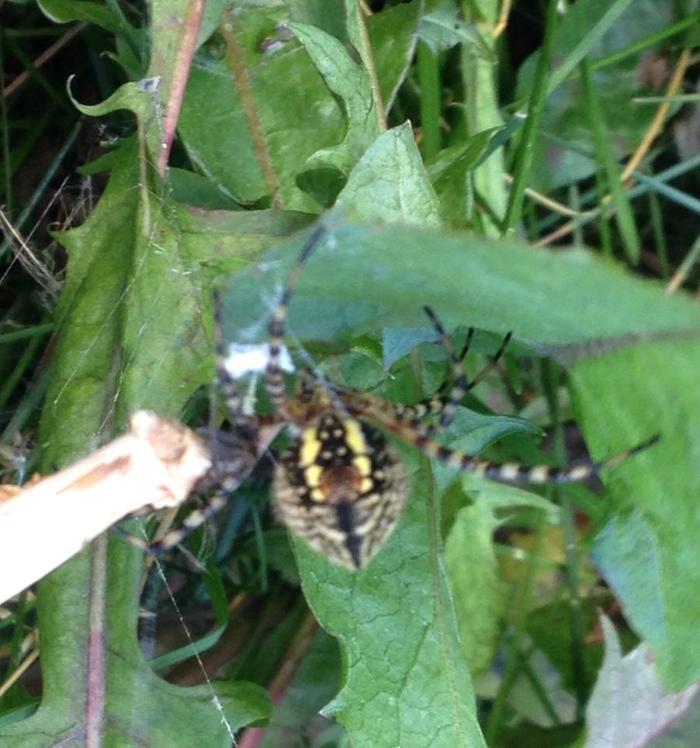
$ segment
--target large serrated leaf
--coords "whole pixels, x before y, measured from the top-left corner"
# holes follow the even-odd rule
[[[288,226],[283,217],[271,212],[228,216],[226,242],[208,241],[208,252],[194,216],[139,188],[140,177],[134,141],[113,155],[113,175],[95,211],[83,225],[59,236],[69,255],[66,284],[58,309],[58,339],[51,382],[41,422],[44,468],[47,472],[91,450],[139,406],[176,416],[196,387],[210,380],[212,373],[212,344],[202,320],[211,298],[205,270],[210,266],[232,270],[247,263],[268,238]],[[48,577],[40,585],[38,603],[42,635],[43,694],[41,707],[33,716],[0,730],[0,742],[6,747],[41,748],[62,740],[80,742],[99,733],[107,745],[179,746],[231,744],[231,735],[221,719],[224,713],[232,730],[269,715],[268,694],[253,684],[235,683],[180,690],[157,677],[143,658],[135,636],[143,555],[116,537],[109,542],[102,538]],[[167,719],[154,719],[154,714],[167,714]],[[215,233],[215,219],[206,224]],[[215,694],[222,713],[213,702]]]
[[[413,469],[413,491],[398,529],[365,573],[355,574],[334,566],[299,541],[295,543],[305,594],[320,623],[341,642],[346,664],[346,680],[342,690],[326,710],[347,728],[354,746],[421,748],[426,745],[449,748],[484,746],[476,720],[472,688],[458,636],[444,572],[436,557],[437,523],[431,477],[424,458]]]
[[[397,226],[369,228],[330,220],[329,240],[322,242],[305,269],[290,312],[290,328],[303,339],[329,340],[382,331],[386,327],[428,327],[422,305],[430,304],[449,327],[471,325],[500,334],[513,330],[516,341],[521,340],[544,353],[575,353],[601,355],[608,350],[664,338],[677,340],[700,333],[700,311],[683,296],[667,296],[658,283],[634,279],[619,266],[605,263],[585,250],[549,252],[513,240],[497,241],[474,236],[439,233]],[[244,275],[235,283],[236,295],[229,298],[231,312],[225,323],[229,336],[242,335],[266,334],[259,322],[299,253],[298,241],[277,247],[267,255],[265,264],[255,272],[256,285]]]

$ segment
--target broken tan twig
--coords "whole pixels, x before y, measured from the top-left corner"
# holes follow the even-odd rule
[[[71,557],[102,532],[126,516],[148,507],[155,509],[177,506],[187,498],[196,483],[212,467],[209,452],[196,434],[179,423],[161,418],[147,411],[137,411],[131,419],[131,431],[62,471],[33,483],[27,487],[6,492],[5,500],[0,503],[0,603],[15,595]]]

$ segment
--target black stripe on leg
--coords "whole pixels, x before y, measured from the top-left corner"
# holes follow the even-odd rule
[[[443,429],[448,427],[452,421],[458,406],[468,390],[468,384],[463,370],[462,359],[456,356],[451,340],[441,322],[433,310],[428,306],[422,307],[440,336],[442,345],[448,356],[450,363],[452,384],[446,395],[441,395],[440,400],[442,413],[438,425]],[[431,437],[436,431],[436,426],[425,426],[419,429],[424,436]],[[468,336],[468,342],[472,338]]]

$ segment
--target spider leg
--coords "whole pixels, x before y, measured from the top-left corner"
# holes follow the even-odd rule
[[[171,549],[183,542],[187,536],[200,527],[222,510],[228,503],[239,482],[232,490],[218,489],[209,497],[204,505],[188,514],[179,526],[172,529],[160,540],[148,546],[148,552],[156,557],[161,556]]]
[[[246,413],[244,400],[227,366],[227,357],[222,334],[222,307],[219,297],[214,295],[214,311],[216,342],[216,363],[218,380],[231,425],[230,443],[226,445],[217,444],[215,439],[211,446],[215,467],[205,479],[206,483],[218,483],[219,487],[209,498],[203,507],[190,513],[179,527],[172,529],[159,541],[152,544],[119,530],[120,535],[136,546],[152,555],[159,556],[179,544],[191,533],[224,508],[232,495],[255,466],[260,438],[260,420]],[[321,222],[311,234],[287,280],[279,303],[273,314],[269,327],[269,357],[265,371],[266,385],[276,411],[284,417],[286,413],[286,399],[281,361],[286,314],[290,299],[299,279],[304,265],[328,228]]]
[[[224,346],[222,332],[222,307],[219,297],[215,294],[214,305],[217,374],[232,429],[232,442],[229,446],[229,459],[225,462],[220,454],[214,456],[215,468],[207,478],[208,482],[220,483],[220,487],[214,492],[203,507],[190,513],[179,527],[173,529],[154,545],[128,535],[128,540],[141,549],[155,556],[161,555],[181,542],[191,533],[224,508],[232,495],[251,471],[257,460],[257,450],[260,433],[259,422],[256,418],[246,413],[243,399],[227,367],[227,353]],[[279,303],[273,314],[269,327],[269,356],[265,372],[267,388],[276,411],[282,416],[286,416],[286,399],[281,359],[284,339],[286,314],[291,296],[298,282],[305,263],[327,230],[324,224],[320,223],[311,234],[287,280]],[[212,452],[218,451],[214,443]]]
[[[216,344],[216,363],[218,383],[223,396],[232,432],[213,437],[209,429],[209,446],[214,466],[203,480],[205,484],[219,483],[219,487],[202,508],[192,511],[179,526],[171,530],[159,541],[151,543],[118,527],[113,529],[117,535],[149,555],[160,556],[183,541],[187,536],[224,508],[232,495],[253,469],[257,461],[257,449],[260,436],[257,419],[245,413],[243,399],[226,365],[227,357],[223,342],[222,329],[222,308],[219,295],[214,293],[214,313]],[[150,512],[149,508],[130,517],[136,517]]]
[[[468,329],[466,338],[463,346],[458,358],[459,358],[460,362],[464,361],[471,347],[473,341],[473,337],[475,332],[475,328],[470,326]]]
[[[145,553],[158,558],[182,542],[187,536],[224,508],[230,499],[230,494],[222,491],[216,491],[202,508],[192,511],[179,526],[169,531],[161,540],[151,543],[145,539],[136,536],[120,527],[113,527],[112,531],[119,537]],[[134,514],[130,518],[138,516]]]
[[[231,443],[221,444],[221,436],[212,448],[212,452],[220,452],[215,455],[214,466],[202,480],[203,486],[214,485],[218,487],[202,507],[191,512],[185,517],[181,524],[169,531],[161,540],[151,543],[144,539],[135,536],[119,527],[112,528],[120,537],[151,556],[160,556],[181,543],[191,533],[221,511],[241,484],[251,473],[257,461],[257,456],[241,449],[238,441],[233,434],[225,434],[229,437],[234,437]],[[148,509],[131,515],[131,518],[149,513]],[[222,454],[223,450],[227,450],[228,454]]]
[[[431,307],[425,305],[424,311],[431,321],[441,340],[442,345],[448,355],[450,361],[452,386],[446,398],[442,398],[442,404],[439,427],[444,429],[452,422],[457,408],[469,389],[469,384],[464,372],[462,357],[456,355],[451,339],[441,322]],[[418,428],[424,437],[430,437],[436,430],[436,426],[428,426],[423,425]],[[470,328],[464,348],[464,356],[469,349],[473,335],[473,328]]]
[[[365,395],[355,399],[348,398],[348,407],[356,416],[377,424],[403,440],[417,447],[427,455],[462,471],[471,471],[478,475],[499,481],[525,483],[537,485],[548,484],[558,484],[582,481],[591,476],[598,475],[604,469],[618,464],[654,445],[661,437],[657,434],[635,446],[601,461],[580,463],[559,468],[542,465],[528,466],[515,463],[495,463],[477,458],[464,452],[446,447],[408,424],[394,418]]]
[[[493,369],[503,355],[512,336],[510,332],[506,334],[499,347],[487,365],[483,367],[471,381],[466,378],[463,367],[463,361],[469,350],[473,339],[474,328],[470,327],[463,347],[459,355],[456,354],[450,337],[432,308],[424,305],[424,310],[440,337],[441,343],[450,358],[451,374],[435,396],[412,406],[396,408],[396,415],[401,421],[408,422],[409,426],[429,439],[440,429],[447,428],[453,420],[457,408],[467,393],[483,380]],[[429,414],[440,414],[439,424],[429,425],[421,423],[422,418]]]
[[[475,376],[468,384],[467,391],[469,391],[478,385],[489,373],[495,369],[499,361],[502,357],[512,337],[512,332],[508,332],[504,337],[496,353],[491,356],[489,361]]]
[[[274,311],[268,328],[269,342],[269,355],[265,371],[265,383],[271,401],[276,412],[286,420],[293,421],[286,407],[287,401],[282,363],[282,352],[284,348],[285,327],[288,309],[291,298],[301,276],[302,271],[309,258],[327,231],[326,223],[320,222],[311,233],[288,277],[284,287],[279,301]]]

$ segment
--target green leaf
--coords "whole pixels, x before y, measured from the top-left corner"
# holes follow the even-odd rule
[[[491,443],[509,434],[520,433],[541,434],[540,430],[528,421],[517,417],[486,415],[458,406],[452,423],[440,433],[451,446],[470,452],[480,452]]]
[[[89,116],[97,117],[121,110],[131,110],[140,120],[145,121],[154,116],[157,109],[157,103],[153,97],[154,89],[158,85],[156,80],[148,79],[138,82],[130,82],[122,85],[114,93],[101,103],[93,105],[80,104],[73,96],[70,88],[72,77],[68,79],[68,94],[75,107],[82,113]]]
[[[441,431],[439,440],[452,448],[472,454],[478,454],[494,442],[508,435],[520,433],[537,433],[539,430],[527,421],[523,419],[504,416],[489,416],[460,407],[456,411],[453,421],[447,429]],[[441,491],[447,488],[455,479],[459,472],[455,468],[437,463],[435,467],[436,484]],[[485,481],[487,486],[491,485],[489,481]],[[472,485],[481,485],[477,483]]]
[[[289,10],[290,20],[315,26],[334,36],[344,43],[349,43],[347,24],[345,13],[345,0],[286,0],[285,4]]]
[[[336,202],[336,206],[369,221],[374,220],[385,223],[398,222],[423,226],[439,226],[439,204],[424,167],[414,140],[410,122],[381,134],[368,149],[352,171]]]
[[[383,363],[385,368],[389,369],[392,365],[405,356],[421,343],[435,342],[435,331],[424,327],[406,328],[392,328],[388,327],[383,330],[382,335],[382,343]]]
[[[557,524],[560,520],[560,511],[558,506],[545,498],[528,490],[527,487],[519,487],[507,484],[496,483],[470,473],[465,473],[461,478],[461,484],[465,493],[478,495],[479,501],[489,508],[492,513],[501,510],[512,509],[523,508],[532,508],[544,513],[543,521],[549,524]],[[542,462],[542,457],[537,460]]]
[[[426,164],[429,177],[439,198],[441,216],[448,225],[462,228],[469,219],[471,195],[469,172],[477,165],[494,139],[494,135],[499,132],[498,128],[491,128],[468,138],[465,142],[442,150]]]
[[[698,679],[700,655],[695,646],[700,602],[689,592],[700,584],[700,569],[697,563],[698,526],[695,520],[700,480],[697,469],[700,401],[695,375],[700,362],[700,344],[691,341],[641,346],[606,357],[607,366],[595,359],[578,363],[571,372],[576,401],[593,454],[598,457],[641,430],[661,432],[662,440],[649,455],[641,455],[634,462],[649,469],[639,474],[630,463],[615,470],[614,495],[616,500],[608,523],[596,539],[593,550],[594,560],[622,602],[628,621],[653,650],[661,677],[673,692]]]
[[[240,258],[236,253],[230,225],[227,246],[220,248],[209,239],[209,257],[205,256],[191,225],[179,226],[177,210],[164,198],[153,200],[150,192],[138,189],[141,176],[133,140],[114,155],[111,179],[96,209],[84,224],[59,236],[69,255],[67,278],[57,313],[58,341],[54,354],[52,378],[42,416],[41,435],[45,473],[74,459],[111,435],[110,423],[117,431],[130,413],[141,406],[176,416],[195,388],[212,378],[212,342],[201,323],[211,295],[202,267],[222,250],[238,268],[264,243],[262,226],[275,224],[270,212],[264,219],[248,213],[242,222],[258,234]],[[38,605],[42,636],[42,706],[33,716],[0,729],[0,743],[8,748],[43,748],[49,741],[82,740],[89,720],[99,719],[105,727],[105,744],[188,746],[200,744],[217,745],[231,739],[212,700],[215,694],[232,730],[269,715],[269,701],[265,691],[251,684],[230,682],[181,690],[158,678],[143,658],[135,636],[143,555],[121,540],[101,538],[44,580],[39,587]],[[167,714],[168,719],[154,720],[153,714]],[[242,232],[242,246],[250,241]]]
[[[308,224],[309,218],[305,214],[285,213],[276,210],[244,211],[204,210],[188,206],[174,205],[173,212],[179,237],[184,249],[199,263],[208,276],[217,281],[222,277],[227,277],[244,267],[257,258],[273,237],[281,237]]]
[[[381,12],[373,14],[365,20],[375,63],[382,101],[387,111],[391,108],[399,88],[410,69],[416,44],[418,26],[421,16],[422,0],[413,0],[409,2],[387,7]]]
[[[286,209],[317,212],[319,205],[297,186],[296,177],[309,157],[317,150],[340,143],[346,127],[342,111],[303,48],[295,43],[287,44],[278,50],[267,53],[261,52],[255,39],[245,36],[247,30],[267,26],[271,33],[281,20],[280,8],[248,7],[236,14],[236,33],[240,35],[255,102],[256,112],[264,132],[273,167],[279,181],[280,193]],[[265,198],[267,191],[252,143],[244,113],[229,70],[213,49],[205,49],[197,58],[191,70],[178,124],[178,130],[191,161],[223,191],[240,204],[250,204]]]
[[[466,23],[461,19],[456,3],[452,0],[446,0],[437,8],[421,17],[418,32],[420,40],[426,43],[434,54],[445,51],[458,44],[465,45],[474,55],[493,62],[494,57],[493,53],[485,43],[475,27]]]
[[[347,120],[347,128],[344,136],[338,144],[318,151],[309,157],[303,171],[327,168],[337,169],[343,175],[347,174],[379,132],[379,123],[372,94],[370,76],[365,69],[353,61],[346,49],[337,39],[318,28],[293,22],[290,27],[304,47],[330,90],[342,100]]]
[[[386,327],[428,327],[422,305],[430,304],[449,328],[470,325],[502,335],[513,330],[515,342],[521,342],[544,355],[596,355],[658,337],[669,338],[697,330],[700,320],[698,309],[681,295],[667,296],[657,283],[633,279],[618,267],[603,262],[584,250],[550,252],[513,241],[496,241],[478,237],[450,235],[393,226],[372,229],[328,219],[333,227],[329,239],[321,243],[306,267],[290,312],[290,328],[303,340],[335,340],[379,333]],[[278,247],[271,253],[264,272],[256,272],[254,285],[247,273],[240,276],[227,300],[225,327],[228,339],[243,336],[242,342],[260,342],[253,339],[266,333],[259,323],[269,313],[267,306],[297,257],[299,242]]]
[[[77,21],[91,23],[115,34],[116,53],[106,53],[111,57],[126,71],[129,77],[136,79],[143,77],[145,73],[142,51],[148,43],[146,30],[131,25],[124,15],[118,3],[113,2],[103,3],[90,2],[90,0],[41,0],[38,4],[46,16],[55,22],[62,23]]]
[[[498,523],[482,501],[475,505],[466,507],[459,511],[445,541],[444,558],[456,613],[461,642],[471,673],[475,674],[486,668],[492,659],[499,636],[500,621],[506,604],[505,588],[500,576],[492,540],[492,534]]]
[[[197,49],[212,36],[219,26],[223,12],[227,5],[226,0],[209,0],[205,4],[200,28],[197,40]]]
[[[366,572],[355,574],[334,566],[299,541],[294,542],[306,597],[321,625],[340,640],[346,664],[346,680],[339,696],[324,710],[345,725],[354,747],[384,748],[434,746],[447,748],[484,746],[476,720],[472,690],[458,637],[444,573],[436,560],[437,518],[427,462],[424,458],[412,471],[413,492],[397,530]]]
[[[71,21],[84,21],[95,24],[107,30],[116,33],[121,25],[110,7],[85,0],[40,0],[38,4],[44,14],[51,20],[57,23],[67,23]]]

